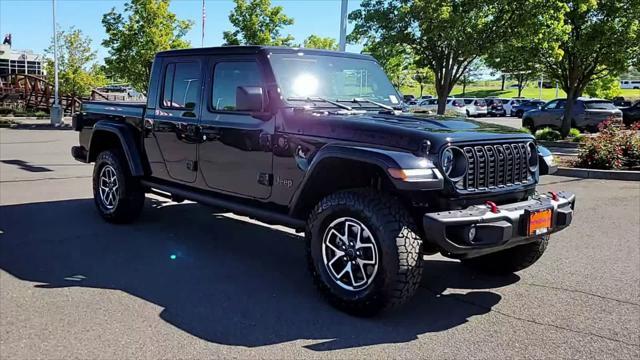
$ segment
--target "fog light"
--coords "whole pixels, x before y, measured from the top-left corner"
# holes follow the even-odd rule
[[[468,240],[469,242],[473,242],[475,238],[476,234],[476,227],[477,226],[473,225],[469,228],[468,236]]]

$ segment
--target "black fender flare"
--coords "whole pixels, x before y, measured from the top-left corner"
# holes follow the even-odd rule
[[[94,148],[95,140],[103,133],[109,133],[118,137],[120,144],[119,144],[126,158],[132,176],[141,176],[145,175],[145,167],[143,163],[142,155],[138,145],[138,140],[136,137],[136,130],[125,123],[102,120],[94,124],[89,143],[88,155],[87,159],[91,160],[98,156],[97,150],[91,150]]]
[[[315,171],[326,161],[332,159],[342,159],[361,162],[375,166],[379,168],[393,186],[398,190],[436,190],[444,188],[444,178],[435,170],[436,178],[426,181],[422,181],[408,182],[396,179],[389,175],[388,169],[392,168],[399,169],[416,169],[424,167],[425,158],[407,152],[377,148],[355,146],[337,145],[328,145],[321,148],[318,152],[311,160],[305,169],[305,174],[300,184],[294,193],[290,205],[290,213],[293,214],[297,213],[306,188],[311,178],[313,178]]]

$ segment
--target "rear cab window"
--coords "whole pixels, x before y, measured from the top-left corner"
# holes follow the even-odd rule
[[[162,96],[160,106],[166,109],[193,110],[197,107],[200,97],[200,91],[202,86],[200,62],[171,62],[166,64],[164,74]]]

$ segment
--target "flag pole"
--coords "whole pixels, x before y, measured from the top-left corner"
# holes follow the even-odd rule
[[[58,41],[56,19],[56,0],[52,0],[52,16],[53,20],[54,64],[54,101],[52,106],[50,110],[50,121],[52,125],[58,125],[62,120],[62,113],[59,101],[59,90],[58,67]]]
[[[347,22],[348,4],[348,0],[342,0],[341,5],[341,10],[340,29],[339,50],[343,52],[346,51],[346,40]]]
[[[204,47],[205,29],[206,13],[206,9],[205,0],[202,0],[202,19],[201,38],[201,47]]]

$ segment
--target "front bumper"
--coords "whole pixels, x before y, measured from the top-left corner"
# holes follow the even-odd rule
[[[555,201],[551,194],[539,194],[528,200],[499,206],[497,212],[491,212],[490,206],[480,205],[472,206],[466,209],[428,213],[423,216],[423,223],[426,240],[435,243],[441,250],[444,255],[456,258],[469,258],[479,256],[498,251],[533,241],[542,234],[531,236],[527,234],[527,211],[543,208],[553,208],[551,227],[544,235],[550,234],[563,229],[571,224],[575,202],[575,195],[568,192],[559,192]],[[471,227],[475,227],[475,236],[471,241],[468,235]]]

